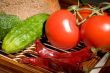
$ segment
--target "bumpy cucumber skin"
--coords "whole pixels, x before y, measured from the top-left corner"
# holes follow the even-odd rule
[[[19,23],[22,22],[21,19],[17,16],[13,15],[3,14],[0,13],[0,41],[2,41],[8,32],[15,26]]]
[[[35,15],[27,19],[23,22],[17,26],[12,29],[6,36],[3,41],[2,48],[6,53],[16,53],[22,50],[28,46],[28,45],[33,43],[36,39],[40,39],[42,35],[43,31],[42,32],[43,28],[43,25],[44,23],[47,19],[49,15],[47,14],[39,14]]]

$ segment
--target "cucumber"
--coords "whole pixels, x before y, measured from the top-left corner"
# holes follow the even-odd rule
[[[14,27],[6,36],[3,41],[2,48],[5,52],[9,54],[10,53],[16,53],[24,49],[30,44],[31,44],[36,40],[41,38],[43,31],[43,25],[44,23],[47,19],[49,15],[47,14],[40,14],[42,13],[32,16],[25,20],[20,24]]]

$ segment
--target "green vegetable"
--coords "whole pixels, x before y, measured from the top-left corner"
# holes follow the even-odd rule
[[[40,39],[42,35],[43,25],[46,20],[47,20],[48,16],[47,14],[38,14],[36,15],[35,15],[27,19],[17,26],[12,29],[7,35],[4,39],[3,41],[2,48],[6,53],[16,53],[22,50],[28,46],[28,45],[33,43],[36,39]]]
[[[20,22],[21,22],[20,18],[14,15],[0,14],[0,41],[2,41],[8,32],[15,26]]]

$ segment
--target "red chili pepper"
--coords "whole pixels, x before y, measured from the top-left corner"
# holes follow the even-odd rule
[[[81,65],[83,64],[76,63],[72,63],[72,60],[70,60],[71,64],[66,62],[63,62],[63,59],[62,61],[58,59],[54,59],[40,58],[22,58],[21,62],[27,64],[27,63],[32,65],[41,67],[56,73],[58,72],[71,73],[75,73],[73,72],[77,73],[80,72],[78,73],[82,73],[82,68]]]
[[[36,50],[39,56],[38,58],[26,58],[22,59],[22,63],[29,63],[33,65],[42,67],[49,70],[58,72],[71,73],[82,73],[82,62],[83,62],[90,59],[92,57],[92,53],[89,47],[88,49],[87,47],[82,49],[82,50],[75,52],[71,52],[67,53],[55,51],[50,49],[46,47],[38,40],[37,42],[36,40]]]
[[[48,63],[45,59],[39,58],[22,58],[21,62],[23,63],[35,65],[36,67],[36,65],[41,66],[45,66],[43,65],[48,66],[47,62]]]
[[[48,67],[50,66],[48,66],[51,60],[50,59],[46,59],[38,57],[39,58],[22,58],[20,62],[26,64],[32,64],[30,65],[41,67],[51,71],[54,71],[50,68]]]
[[[60,52],[52,50],[46,47],[38,40],[36,42],[36,51],[39,55],[40,57],[45,58],[49,58],[53,59],[51,58],[55,59],[68,58],[73,57],[71,58],[78,56],[82,58],[82,59],[86,59],[87,57],[87,59],[91,57],[92,53],[89,47],[88,49],[87,47],[82,49],[82,50],[74,52],[67,52],[69,53],[64,52]]]
[[[45,58],[60,58],[58,57],[59,53],[59,52],[49,49],[46,47],[38,40],[36,43],[36,51],[40,57]]]

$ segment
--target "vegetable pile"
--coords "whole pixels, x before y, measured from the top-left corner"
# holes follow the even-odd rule
[[[110,50],[110,38],[109,40],[110,32],[110,19],[109,12],[106,10],[110,8],[110,3],[101,3],[99,7],[95,7],[92,5],[83,6],[75,5],[71,6],[67,9],[62,9],[55,12],[49,16],[50,15],[44,14],[38,14],[28,18],[20,23],[16,26],[11,29],[5,37],[2,42],[2,49],[7,53],[17,53],[23,50],[30,45],[34,43],[35,45],[35,51],[37,56],[38,54],[38,57],[34,58],[22,58],[21,62],[24,63],[28,63],[33,65],[42,67],[52,71],[56,71],[68,73],[78,72],[81,73],[83,68],[81,63],[85,61],[89,60],[96,55],[97,51],[100,51],[98,50],[109,52]],[[95,47],[95,52],[94,50]]]

